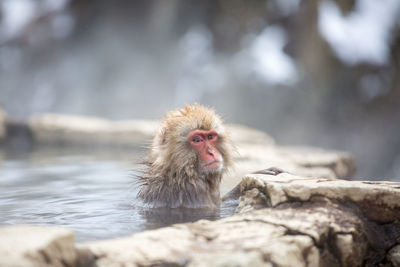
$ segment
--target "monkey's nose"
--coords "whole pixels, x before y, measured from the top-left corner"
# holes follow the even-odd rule
[[[215,156],[215,152],[213,148],[212,147],[208,147],[207,150],[208,154],[212,156]]]

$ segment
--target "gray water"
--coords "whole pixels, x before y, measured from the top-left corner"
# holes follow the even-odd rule
[[[126,159],[133,153],[119,153],[115,155],[111,153],[87,153],[67,152],[60,150],[49,151],[10,156],[4,155],[0,167],[0,225],[26,224],[45,225],[54,225],[67,227],[75,231],[77,242],[112,238],[124,236],[138,232],[178,223],[195,221],[199,219],[208,219],[213,220],[230,215],[233,211],[233,207],[223,206],[218,211],[190,209],[151,209],[143,207],[135,198],[137,191],[134,177],[140,167]],[[137,156],[133,161],[137,161]]]

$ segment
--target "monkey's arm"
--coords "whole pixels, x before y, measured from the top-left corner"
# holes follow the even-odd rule
[[[238,199],[240,195],[240,183],[239,183],[230,191],[224,195],[221,199],[223,201],[229,200]],[[260,174],[273,175],[275,176],[279,174],[285,172],[281,169],[276,167],[272,167],[267,169],[257,171],[252,173],[253,174]]]

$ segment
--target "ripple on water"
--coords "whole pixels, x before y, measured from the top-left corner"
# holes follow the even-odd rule
[[[75,231],[77,241],[87,241],[119,237],[148,229],[152,229],[176,223],[189,222],[201,219],[208,219],[212,220],[231,215],[234,209],[229,205],[223,206],[218,211],[185,209],[163,209],[151,210],[135,205],[136,189],[132,167],[125,162],[117,160],[100,159],[90,156],[52,155],[51,160],[32,157],[23,157],[15,159],[5,159],[0,168],[0,216],[2,225],[20,224],[58,225],[68,227]]]

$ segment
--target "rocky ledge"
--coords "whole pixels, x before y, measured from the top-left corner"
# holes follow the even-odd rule
[[[4,129],[6,146],[20,148],[24,143],[30,150],[33,146],[37,149],[43,147],[85,147],[101,149],[119,148],[131,149],[139,144],[149,144],[158,125],[157,121],[134,120],[118,121],[112,121],[94,117],[76,116],[56,114],[45,114],[34,117],[27,122],[16,122],[3,117],[0,109],[0,141],[3,128]],[[222,188],[230,188],[236,185],[244,175],[262,169],[275,166],[296,174],[306,176],[315,176],[329,178],[349,179],[355,174],[355,161],[348,153],[309,147],[288,147],[276,145],[273,139],[264,132],[241,125],[228,125],[228,130],[237,149],[234,154],[235,167],[223,181]]]
[[[70,231],[49,227],[33,229],[21,227],[5,227],[0,230],[0,235],[8,237],[0,239],[0,266],[7,266],[10,258],[7,253],[18,244],[18,249],[11,254],[15,266],[194,266],[400,266],[400,183],[390,182],[379,182],[347,181],[334,179],[305,177],[283,173],[276,176],[256,174],[246,175],[241,182],[241,194],[235,215],[216,221],[202,220],[192,223],[174,225],[169,227],[144,232],[120,239],[83,243],[74,245]],[[35,244],[29,240],[37,240]],[[21,257],[19,262],[17,256]]]

